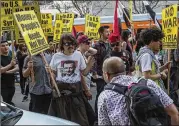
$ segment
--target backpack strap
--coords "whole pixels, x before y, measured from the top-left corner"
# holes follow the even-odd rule
[[[126,92],[128,88],[127,86],[123,86],[118,84],[119,83],[109,83],[103,88],[106,90],[111,90],[121,94],[125,95]]]
[[[138,79],[137,83],[141,85],[147,86],[147,79],[146,79],[142,77],[138,78]]]

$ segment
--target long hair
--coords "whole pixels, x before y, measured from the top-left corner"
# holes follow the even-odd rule
[[[71,42],[75,43],[75,50],[77,47],[77,40],[76,39],[72,34],[68,33],[65,33],[61,35],[59,46],[61,52],[62,51],[63,53],[64,49],[63,46],[64,40],[73,41]]]
[[[25,44],[20,44],[18,47],[19,50],[22,51],[22,49],[24,45]]]

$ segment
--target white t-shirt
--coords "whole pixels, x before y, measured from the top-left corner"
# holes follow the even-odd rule
[[[68,83],[75,83],[81,81],[81,73],[80,71],[85,69],[86,68],[86,64],[84,59],[82,55],[79,51],[75,51],[72,55],[68,56],[60,52],[56,53],[52,58],[50,65],[52,69],[53,70],[57,72],[57,75],[56,80],[59,81],[65,82]]]
[[[143,55],[140,60],[141,70],[142,72],[151,71],[152,71],[152,62],[153,60],[151,55],[147,53]],[[154,63],[157,63],[158,68],[161,66],[159,61],[155,60],[156,62]]]
[[[152,58],[150,54],[147,53],[143,55],[140,60],[140,66],[142,67],[140,67],[142,72],[151,71],[152,69]]]

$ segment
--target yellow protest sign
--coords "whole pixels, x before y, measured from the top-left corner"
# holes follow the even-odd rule
[[[22,6],[22,0],[1,0],[1,15],[7,15],[12,14],[12,8],[15,7]]]
[[[14,30],[14,22],[13,17],[14,16],[10,15],[5,16],[7,15],[2,15],[1,18],[1,30],[3,31],[7,31]]]
[[[100,27],[100,17],[96,16],[91,16],[93,15],[86,14],[85,17],[85,33],[88,37],[96,39],[100,38],[99,37],[98,30]]]
[[[62,34],[63,33],[71,33],[72,32],[72,28],[74,23],[74,13],[64,13],[60,14],[60,15],[63,22]]]
[[[53,32],[52,19],[52,14],[50,13],[41,13],[41,24],[43,31],[46,36],[53,36]]]
[[[49,46],[43,32],[40,24],[34,11],[23,11],[21,12],[17,12],[13,13],[14,17],[15,20],[21,32],[26,44],[29,51],[31,55],[35,55],[39,53],[44,51],[49,48]]]
[[[41,20],[40,10],[38,5],[36,4],[34,5],[28,6],[14,7],[13,10],[13,14],[14,12],[18,12],[25,11],[34,10],[34,11],[36,14],[39,21]],[[15,36],[17,44],[24,44],[24,40],[22,35],[21,34],[19,29],[16,23],[15,24]]]
[[[177,5],[174,5],[170,6],[162,10],[162,29],[165,35],[165,36],[162,42],[164,44],[162,45],[164,49],[176,49],[177,47],[178,30],[178,23],[177,10],[178,12],[177,7]]]
[[[60,14],[56,14],[56,18],[55,22],[54,31],[53,42],[55,43],[59,43],[62,32],[63,25],[62,16]]]

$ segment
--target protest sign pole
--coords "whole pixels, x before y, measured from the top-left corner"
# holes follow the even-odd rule
[[[32,69],[31,67],[30,71],[32,82],[32,84],[35,84],[35,80],[33,67]],[[29,61],[32,61],[33,62],[31,53],[28,51],[29,55]]]
[[[52,83],[52,87],[56,87],[55,88],[59,97],[61,96],[60,92],[58,88],[55,80],[52,74],[51,68],[49,71],[50,77],[52,81],[51,85]],[[41,54],[43,62],[45,63],[45,66],[49,67],[49,65],[43,53],[43,51]]]
[[[168,89],[167,90],[169,96],[170,90],[170,65],[168,69],[168,74],[167,87]],[[168,49],[168,62],[172,61],[171,60],[171,51],[172,50]]]
[[[12,53],[12,59],[15,59],[14,48],[14,38],[13,29],[11,32],[11,41]]]

